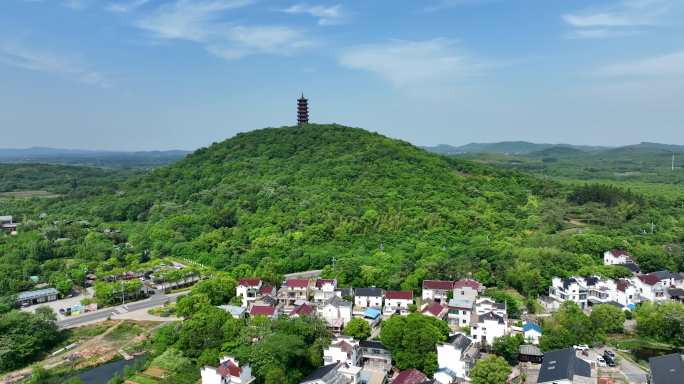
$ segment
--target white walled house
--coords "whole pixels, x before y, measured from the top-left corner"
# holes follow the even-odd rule
[[[475,311],[476,315],[482,315],[486,313],[493,312],[498,315],[502,317],[507,317],[507,308],[506,303],[497,303],[492,299],[488,297],[480,297],[475,302]]]
[[[325,365],[342,362],[350,366],[359,366],[361,354],[360,353],[360,343],[352,337],[340,336],[332,340],[330,346],[324,350],[323,354],[324,364]]]
[[[575,277],[565,278],[554,277],[552,280],[552,285],[549,289],[549,296],[550,298],[559,302],[572,301],[576,303],[581,309],[585,309],[587,307],[588,299],[588,291],[584,279]]]
[[[523,324],[523,335],[526,342],[535,345],[539,345],[539,342],[542,335],[542,329],[538,324],[534,323],[528,321]]]
[[[616,284],[615,301],[624,307],[628,308],[633,309],[636,304],[640,302],[640,294],[638,289],[634,283],[630,280],[626,279],[617,279]]]
[[[630,254],[626,251],[620,250],[614,249],[616,250],[605,251],[603,257],[604,265],[623,265],[628,263],[632,263],[634,262]]]
[[[473,301],[477,299],[478,295],[484,292],[484,286],[476,280],[472,279],[461,279],[453,282],[453,299],[461,299]]]
[[[340,332],[344,327],[352,318],[352,303],[348,302],[337,296],[334,296],[328,300],[325,304],[317,307],[318,316],[321,317],[334,332]]]
[[[220,360],[219,365],[217,368],[206,366],[201,369],[201,374],[202,384],[247,384],[252,383],[256,380],[254,376],[252,376],[251,369],[249,365],[240,366],[239,362],[232,357],[227,356]]]
[[[654,274],[647,274],[639,275],[632,280],[639,291],[640,300],[647,300],[657,302],[661,302],[667,300],[667,286],[664,281],[662,281]]]
[[[397,313],[404,315],[408,313],[409,306],[414,303],[412,291],[386,291],[384,298],[384,307],[383,311],[385,315],[391,315]]]
[[[457,325],[460,327],[470,326],[473,310],[474,312],[474,301],[469,300],[465,299],[454,298],[448,301],[448,309],[447,320],[450,324]]]
[[[252,301],[256,300],[259,295],[259,292],[262,287],[263,283],[260,278],[244,278],[239,280],[239,282],[236,288],[236,296],[242,297],[242,306],[246,308]]]
[[[298,278],[287,279],[277,293],[279,302],[283,305],[288,306],[294,305],[299,301],[308,301],[311,292],[310,287],[310,282],[308,279]]]
[[[438,369],[433,376],[437,383],[444,384],[450,384],[467,380],[471,369],[479,357],[479,353],[477,345],[465,335],[460,333],[449,337],[446,343],[437,345]]]
[[[424,280],[422,284],[422,298],[423,302],[430,301],[435,301],[445,303],[448,301],[449,294],[453,292],[453,281],[431,280]]]
[[[336,279],[317,279],[312,289],[313,295],[313,301],[316,303],[323,303],[332,297],[336,295],[337,281]]]
[[[595,276],[592,276],[584,278],[587,288],[587,301],[592,304],[603,304],[611,302],[616,302],[617,296],[617,286],[614,280],[606,279],[601,279]]]
[[[505,318],[492,312],[484,314],[477,317],[477,323],[471,325],[471,338],[476,341],[484,345],[492,346],[496,338],[506,335],[508,332],[507,322]]]
[[[355,288],[354,305],[361,308],[371,308],[382,309],[383,305],[383,290],[379,288],[373,288]]]

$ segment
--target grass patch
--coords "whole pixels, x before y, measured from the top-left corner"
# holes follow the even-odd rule
[[[134,323],[125,321],[121,323],[111,332],[104,337],[111,341],[122,341],[129,340],[141,334],[143,330],[140,326]]]

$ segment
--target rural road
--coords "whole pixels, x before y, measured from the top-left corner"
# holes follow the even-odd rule
[[[178,297],[188,292],[176,292],[178,293],[167,294],[157,294],[147,299],[113,307],[106,308],[93,312],[77,316],[64,319],[56,322],[57,326],[61,329],[66,329],[75,327],[90,323],[106,320],[108,317],[137,310],[146,309],[162,305],[166,302],[175,302]]]

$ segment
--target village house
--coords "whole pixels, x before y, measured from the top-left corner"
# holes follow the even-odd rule
[[[460,279],[453,283],[453,299],[461,299],[473,301],[477,299],[478,295],[484,292],[484,286],[476,280],[467,278],[465,279]]]
[[[430,301],[443,302],[447,302],[450,293],[453,293],[453,281],[431,280],[424,280],[422,284],[422,298],[423,302]]]
[[[488,297],[482,297],[477,299],[475,303],[475,315],[481,315],[489,312],[493,312],[498,315],[503,317],[507,317],[507,308],[506,303],[497,303],[492,299]]]
[[[649,375],[649,384],[681,384],[684,380],[684,354],[676,353],[655,357],[649,359],[650,374]]]
[[[316,370],[300,382],[300,384],[354,384],[359,383],[358,373],[359,369],[350,369],[343,363],[331,363]]]
[[[317,307],[318,316],[322,318],[333,332],[334,333],[340,333],[344,327],[352,318],[352,303],[344,300],[338,296],[334,296],[327,301],[324,305]]]
[[[493,346],[495,339],[505,335],[509,332],[506,318],[492,311],[481,315],[476,315],[476,320],[471,326],[471,335],[472,339],[479,342],[484,346]]]
[[[426,316],[434,317],[441,320],[445,319],[448,312],[448,307],[441,304],[439,302],[433,301],[434,302],[425,303],[422,308],[421,313]]]
[[[623,250],[614,249],[609,251],[604,252],[603,261],[604,259],[604,265],[621,265],[634,262],[630,254]]]
[[[292,318],[296,318],[304,316],[306,316],[310,317],[315,315],[316,313],[316,309],[310,305],[306,303],[305,303],[295,307],[290,313],[289,316]]]
[[[530,344],[538,345],[542,335],[542,329],[538,324],[528,321],[523,324],[523,335],[526,342]]]
[[[232,305],[221,305],[217,307],[225,311],[225,312],[230,314],[233,318],[237,319],[246,318],[247,316],[247,309],[244,307]]]
[[[587,298],[588,304],[592,305],[613,303],[620,306],[617,302],[617,286],[614,280],[608,279],[604,279],[594,276],[591,276],[584,278],[587,288]]]
[[[587,307],[588,299],[588,292],[586,284],[583,278],[577,277],[566,278],[552,277],[552,285],[549,289],[549,297],[554,300],[560,303],[567,301],[574,301],[581,309],[585,309]]]
[[[336,289],[335,290],[335,294],[339,297],[343,299],[350,298],[347,300],[353,300],[354,295],[354,291],[353,288],[338,288]]]
[[[356,288],[355,290],[354,303],[356,307],[363,308],[373,308],[382,309],[383,303],[383,290],[379,288],[371,287],[373,288]]]
[[[391,353],[380,341],[366,340],[359,342],[361,349],[361,365],[368,368],[379,370],[386,372],[390,371],[392,368],[392,358]]]
[[[264,282],[258,292],[259,297],[260,296],[264,296],[268,295],[269,296],[276,297],[277,295],[277,291],[274,286],[265,283]]]
[[[0,230],[12,234],[16,234],[18,224],[14,222],[13,221],[13,216],[0,216]]]
[[[323,360],[325,365],[342,362],[350,366],[359,366],[361,357],[360,348],[360,343],[352,337],[340,336],[332,340],[330,346],[323,351]]]
[[[278,291],[278,299],[281,304],[285,306],[293,306],[299,301],[303,302],[308,301],[311,294],[310,279],[298,278],[292,278],[294,279],[289,279],[284,282],[282,287]]]
[[[240,279],[236,288],[236,296],[237,296],[242,298],[242,306],[246,307],[259,296],[259,292],[262,287],[263,283],[260,278],[244,278]]]
[[[251,317],[261,316],[265,316],[271,318],[277,318],[279,313],[277,308],[272,306],[256,305],[252,305],[249,313]]]
[[[252,377],[251,368],[248,364],[241,366],[237,360],[229,356],[220,359],[219,366],[215,368],[207,366],[201,369],[201,374],[202,384],[248,384],[252,383],[256,380],[253,375]]]
[[[16,304],[23,307],[38,304],[44,303],[57,300],[59,297],[59,292],[54,288],[46,288],[42,289],[30,291],[26,291],[18,293],[16,297]]]
[[[640,301],[639,296],[639,290],[631,280],[625,279],[617,279],[616,282],[615,301],[622,306],[631,310],[633,310],[636,308],[636,304]]]
[[[448,301],[448,312],[447,319],[450,324],[455,325],[462,327],[470,326],[470,323],[474,307],[474,301],[466,299],[458,298],[454,298]]]
[[[336,279],[317,279],[312,290],[313,292],[313,301],[318,304],[322,304],[331,298],[331,297],[336,295],[337,281]]]
[[[574,348],[567,348],[560,350],[556,350],[544,353],[542,363],[537,381],[538,384],[587,384],[596,382],[595,378],[592,379],[592,372],[590,364],[586,361],[577,357]]]
[[[408,310],[410,305],[414,303],[412,291],[386,291],[384,298],[384,307],[383,311],[385,315],[399,314],[404,315],[408,314]]]
[[[633,281],[639,292],[640,300],[644,301],[645,300],[656,302],[661,302],[668,299],[666,281],[662,281],[656,274],[652,273],[639,275],[631,281]]]
[[[479,349],[476,344],[464,334],[459,333],[449,337],[446,343],[437,345],[438,369],[432,377],[440,384],[449,384],[459,382],[464,382],[468,380],[469,373],[479,357]]]

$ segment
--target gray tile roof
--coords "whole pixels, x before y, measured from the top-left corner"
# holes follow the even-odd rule
[[[21,292],[17,294],[17,301],[30,300],[35,299],[40,297],[44,297],[52,295],[57,295],[60,293],[54,288],[47,288],[38,290]]]
[[[651,384],[680,384],[684,383],[684,355],[680,354],[670,354],[662,356],[650,358],[649,362],[651,374]]]
[[[331,363],[333,364],[326,365],[318,369],[313,372],[308,376],[302,380],[302,383],[311,382],[321,379],[325,378],[329,374],[337,369],[339,363]]]
[[[356,288],[355,291],[355,296],[374,297],[379,297],[383,296],[383,290],[379,288]]]
[[[462,334],[455,334],[457,335],[450,336],[448,340],[448,343],[453,345],[456,349],[458,349],[462,351],[466,350],[472,343],[473,342],[469,338]]]
[[[564,380],[568,380],[572,382],[575,375],[587,377],[591,377],[591,368],[589,363],[576,357],[576,354],[573,348],[566,348],[566,349],[551,351],[544,354],[542,366],[541,366],[537,383],[549,383]]]

